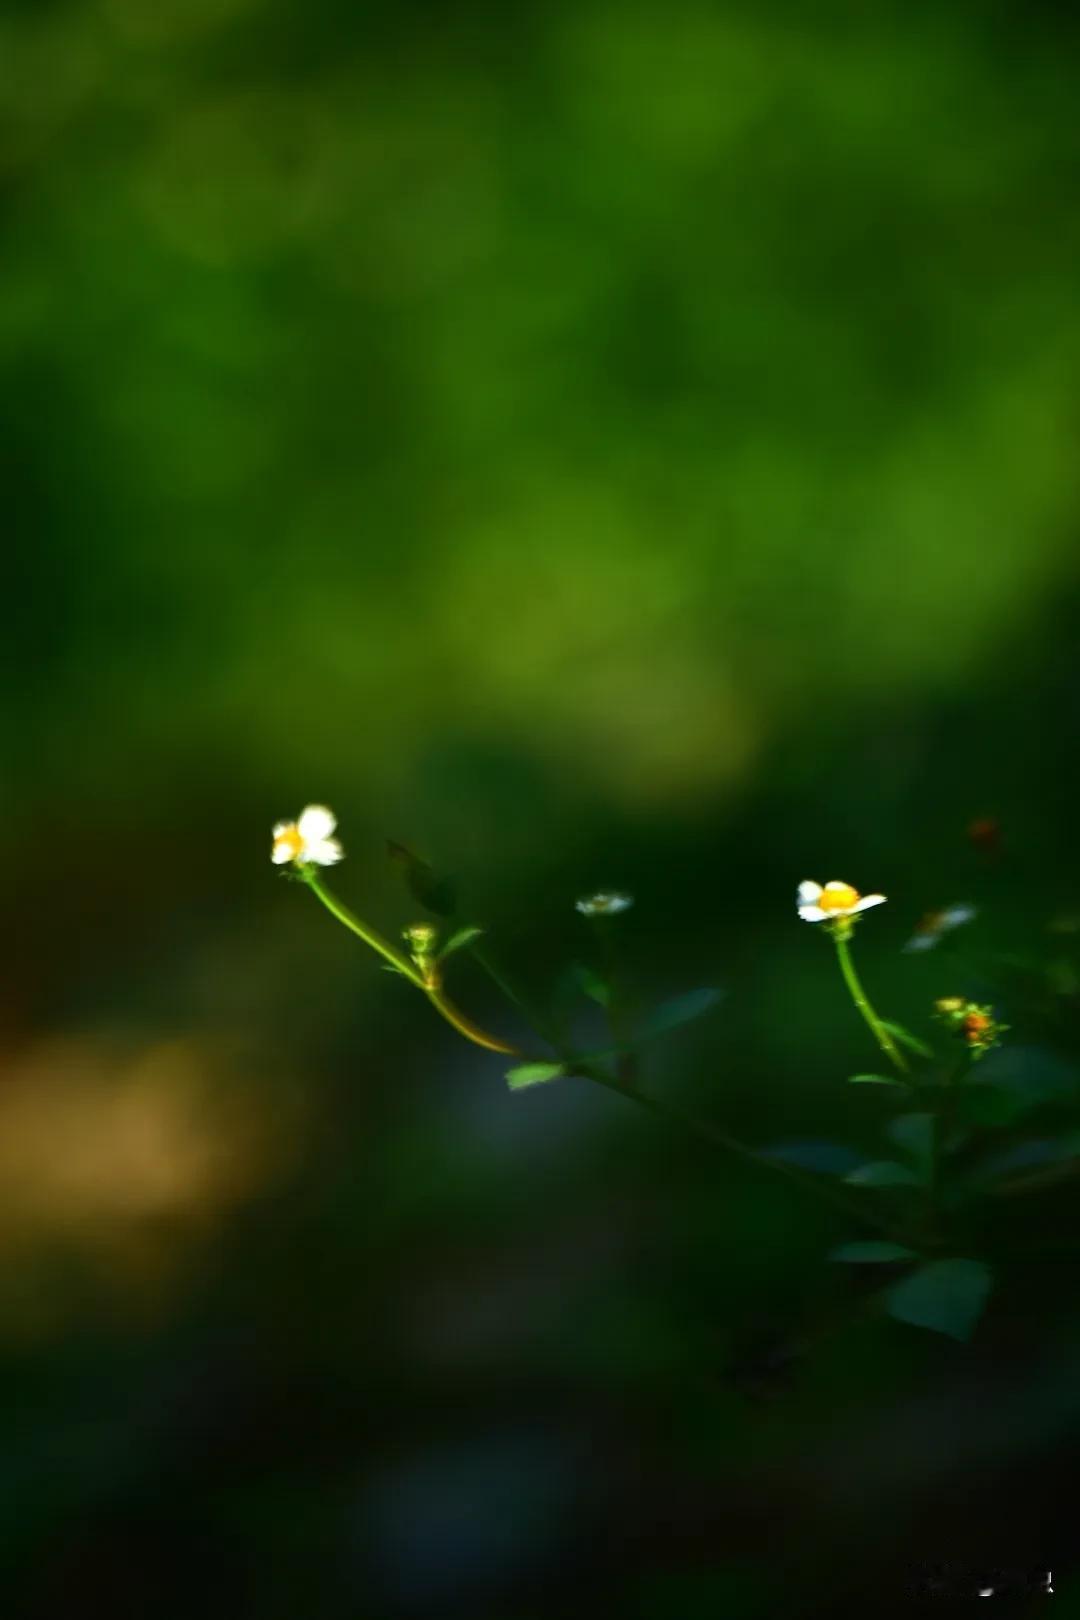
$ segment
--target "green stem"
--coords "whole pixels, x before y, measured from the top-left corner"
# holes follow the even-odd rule
[[[888,1056],[901,1074],[907,1076],[910,1072],[908,1063],[871,1005],[855,969],[847,938],[837,931],[834,938],[840,968],[853,1002],[871,1030],[883,1052]]]
[[[306,864],[301,870],[303,880],[331,914],[425,994],[430,1003],[451,1026],[466,1039],[486,1049],[512,1056],[524,1056],[519,1048],[489,1033],[462,1013],[447,996],[437,975],[430,970],[426,975],[403,953],[341,903],[327,888],[314,868]]]
[[[430,1002],[448,1023],[466,1039],[486,1049],[519,1058],[525,1055],[520,1048],[489,1033],[466,1016],[449,999],[439,983],[429,983],[423,987]]]
[[[419,971],[404,953],[400,951],[375,930],[363,922],[337,899],[326,887],[315,869],[308,863],[298,868],[305,883],[333,916],[420,989],[428,990],[425,981]]]
[[[794,1184],[847,1217],[891,1236],[894,1230],[888,1221],[849,1199],[837,1190],[792,1166],[763,1155],[721,1129],[703,1121],[677,1105],[664,1102],[586,1064],[574,1064],[574,1059],[567,1059],[568,1070],[636,1103],[654,1114],[678,1125],[703,1141]]]

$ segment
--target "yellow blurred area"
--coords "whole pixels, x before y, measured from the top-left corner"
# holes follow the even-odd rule
[[[237,1082],[235,1058],[208,1038],[157,1039],[149,1043],[89,1035],[45,1038],[2,1065],[0,1097],[0,1332],[46,1331],[75,1303],[96,1297],[137,1313],[169,1297],[229,1213],[280,1174],[294,1156],[297,1120],[270,1114],[261,1096]]]

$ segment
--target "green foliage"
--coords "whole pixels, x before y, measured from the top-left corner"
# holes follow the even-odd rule
[[[902,1025],[892,1021],[882,1019],[883,1026],[893,1037],[897,1042],[913,1054],[925,1059],[932,1059],[934,1055],[933,1048]]]
[[[484,934],[484,930],[477,926],[465,926],[453,933],[437,952],[437,959],[442,960],[470,945]]]
[[[928,1173],[932,1154],[935,1128],[935,1119],[933,1114],[920,1112],[902,1115],[891,1121],[887,1128],[887,1133],[893,1143],[903,1151],[915,1167],[920,1179],[925,1179]]]
[[[886,1311],[896,1319],[964,1341],[970,1337],[983,1311],[992,1286],[992,1272],[984,1262],[965,1258],[954,1258],[931,1262],[891,1286],[885,1297]]]
[[[722,998],[722,992],[714,988],[702,988],[678,995],[661,1004],[646,1015],[640,1022],[636,1035],[638,1041],[650,1041],[665,1035],[703,1016],[715,1008]]]
[[[605,979],[586,964],[574,963],[570,971],[574,981],[580,990],[590,999],[605,1008],[609,1007],[611,996],[610,986]]]
[[[921,1178],[914,1170],[898,1161],[878,1160],[863,1164],[846,1174],[845,1180],[854,1185],[872,1187],[914,1186],[920,1183]]]
[[[849,1263],[887,1263],[916,1258],[916,1251],[896,1243],[884,1241],[861,1241],[843,1244],[831,1250],[827,1258],[833,1261]]]
[[[533,1062],[518,1066],[508,1071],[505,1077],[511,1090],[520,1090],[566,1076],[567,1071],[562,1063],[542,1062]]]
[[[872,1074],[858,1074],[847,1077],[850,1084],[869,1084],[889,1086],[896,1088],[905,1089],[904,1082],[895,1076]]]

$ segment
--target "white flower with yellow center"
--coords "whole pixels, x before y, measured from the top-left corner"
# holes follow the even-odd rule
[[[589,917],[616,915],[629,909],[633,904],[633,897],[628,894],[617,891],[600,891],[589,897],[580,898],[575,902],[577,910],[582,914]]]
[[[271,858],[274,864],[283,865],[287,863],[329,866],[343,859],[344,852],[339,841],[332,836],[336,827],[336,819],[328,808],[318,805],[308,805],[294,822],[280,822],[274,826]]]
[[[799,915],[804,921],[821,922],[851,917],[869,908],[885,902],[886,896],[879,894],[861,896],[855,888],[843,882],[833,880],[822,886],[812,881],[804,881],[798,886],[797,905]]]

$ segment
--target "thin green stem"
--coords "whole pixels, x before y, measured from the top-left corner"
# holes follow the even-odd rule
[[[864,990],[853,963],[847,938],[841,932],[835,932],[834,940],[840,968],[853,1002],[871,1030],[882,1051],[887,1055],[901,1074],[907,1076],[910,1072],[909,1065],[872,1006]]]
[[[360,919],[331,893],[315,870],[309,864],[301,869],[303,880],[332,915],[424,993],[431,1004],[450,1025],[466,1039],[486,1049],[512,1056],[523,1056],[521,1049],[486,1031],[458,1009],[446,994],[434,965],[426,973],[374,929]]]
[[[525,1055],[520,1048],[486,1031],[460,1011],[450,1000],[439,983],[429,983],[423,987],[431,1004],[452,1027],[466,1039],[486,1049],[519,1058]]]
[[[333,916],[419,988],[426,990],[427,986],[420,972],[404,953],[400,951],[375,930],[363,922],[328,890],[314,868],[309,863],[300,868],[304,882]]]

